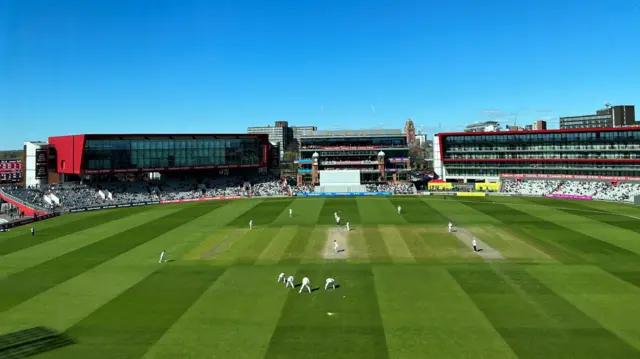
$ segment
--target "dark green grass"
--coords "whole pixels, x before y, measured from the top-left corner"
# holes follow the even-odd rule
[[[300,263],[301,258],[307,247],[312,231],[312,227],[298,227],[296,233],[287,247],[284,254],[283,258],[279,262],[279,264],[290,265],[294,265]]]
[[[491,216],[501,221],[511,230],[526,238],[531,238],[533,244],[560,261],[567,263],[577,262],[592,262],[606,264],[611,262],[626,261],[636,258],[640,261],[640,256],[632,252],[622,248],[564,227],[552,222],[537,218],[511,207],[501,204],[479,201],[475,202],[463,202],[468,206]]]
[[[295,280],[300,281],[302,277],[317,278],[317,282],[312,282],[312,287],[320,289],[311,295],[307,293],[298,294],[298,289],[290,291],[265,357],[266,359],[315,358],[351,359],[356,358],[388,358],[388,352],[371,269],[364,266],[346,267],[342,266],[328,267],[306,266],[299,269]],[[336,290],[325,291],[323,278],[335,277],[340,288]],[[327,312],[336,313],[330,317]]]
[[[260,232],[260,237],[253,240],[243,253],[239,255],[235,263],[233,264],[242,265],[240,264],[249,265],[254,264],[257,260],[263,251],[267,248],[271,241],[271,238],[275,236],[278,232],[278,228],[268,228]]]
[[[365,227],[360,229],[363,233],[368,254],[370,260],[375,263],[391,263],[391,257],[387,247],[386,246],[379,231],[374,228],[369,228]]]
[[[560,210],[593,220],[608,224],[635,232],[640,234],[640,219],[631,217],[627,215],[605,211],[600,211],[576,201],[567,201],[566,203],[562,203],[558,208]],[[526,199],[529,201],[539,205],[543,205],[543,199]]]
[[[604,328],[528,274],[518,269],[512,269],[501,276],[490,268],[475,268],[475,270],[450,270],[451,274],[510,346],[520,359],[557,358],[575,358],[594,359],[607,358],[616,359],[637,358],[640,353],[628,344]]]
[[[620,279],[629,283],[632,284],[640,289],[640,270],[627,270],[623,271],[617,270],[610,270],[609,272]],[[636,265],[638,264],[637,262]]]
[[[33,237],[30,232],[0,242],[0,256],[5,255],[55,239],[107,223],[138,213],[148,210],[151,206],[140,207],[106,211],[89,216],[76,216],[77,220],[58,225],[52,226],[42,231],[38,231],[38,223],[34,224],[36,231]]]
[[[220,202],[217,206],[205,205],[190,206],[176,212],[117,234],[25,270],[12,275],[0,280],[0,313],[36,295],[56,286],[146,242],[182,225],[186,221],[193,220],[224,204]]]
[[[317,225],[335,225],[334,213],[337,213],[340,218],[342,226],[348,222],[352,225],[357,225],[362,224],[357,203],[353,198],[326,198],[317,221]]]
[[[201,265],[169,265],[155,272],[72,327],[67,334],[76,340],[78,344],[51,353],[50,358],[106,359],[119,358],[140,358],[211,285],[224,272],[224,268]]]
[[[427,224],[436,223],[441,224],[449,222],[442,214],[425,202],[412,197],[404,198],[395,198],[391,197],[390,200],[396,208],[401,205],[402,209],[402,217],[408,222],[414,224]]]
[[[228,226],[246,228],[252,218],[258,229],[237,239],[246,251],[229,255],[228,267],[212,261],[182,260],[176,253],[176,263],[156,264],[119,261],[117,265],[143,270],[141,280],[124,291],[123,283],[94,283],[102,288],[101,299],[91,295],[96,307],[84,306],[85,313],[70,306],[52,314],[52,318],[75,317],[80,321],[59,320],[73,326],[67,331],[79,344],[41,356],[55,358],[141,358],[151,348],[154,358],[165,359],[159,348],[167,344],[180,346],[172,349],[173,357],[190,357],[189,346],[210,357],[320,358],[385,359],[392,353],[418,358],[483,357],[494,359],[512,358],[496,347],[511,348],[520,359],[547,358],[596,358],[631,359],[640,357],[638,350],[633,347],[635,308],[610,308],[618,303],[630,303],[640,291],[640,263],[636,254],[601,240],[607,233],[585,235],[517,209],[516,204],[535,205],[526,199],[508,198],[513,207],[476,197],[442,200],[420,197],[384,198],[333,198],[308,200],[268,199],[252,202],[234,201],[185,205],[173,213],[0,279],[0,326],[5,318],[36,324],[41,319],[27,316],[26,310],[51,298],[51,308],[60,308],[55,291],[45,291],[179,227],[224,205],[223,213],[243,213]],[[455,262],[446,256],[457,246],[464,246],[444,231],[448,219],[440,213],[450,213],[456,209],[465,210],[464,219],[480,227],[485,222],[504,225],[505,230],[564,263],[529,266],[506,261],[488,263],[458,255]],[[357,241],[362,235],[369,265],[322,260],[320,253],[315,264],[307,264],[310,252],[321,252],[318,226],[334,225],[333,212],[341,211],[342,222],[351,221]],[[283,225],[298,225],[278,264],[253,266]],[[296,273],[297,284],[306,274],[320,290],[312,294],[282,293],[274,280],[279,272]],[[418,275],[397,280],[399,293],[388,306],[380,291],[387,280],[430,265],[441,274],[429,274],[440,282],[432,283]],[[386,245],[398,244],[381,235],[388,233],[403,242],[419,263],[395,265]],[[580,217],[590,224],[595,220],[613,225],[627,222],[613,215],[591,216],[589,211],[552,211],[556,217],[565,216],[579,225]],[[223,224],[195,230],[176,230],[176,243],[195,243],[194,238]],[[601,274],[597,281],[586,275],[570,296],[558,288],[576,283],[576,273],[594,273],[587,268]],[[408,337],[387,341],[380,311],[385,319],[394,318],[387,331],[397,330]],[[610,302],[608,310],[619,317],[608,323],[592,313],[605,307]],[[323,291],[325,277],[335,277],[341,287],[335,291]],[[285,214],[292,205],[295,216],[313,213],[304,223],[290,220]],[[415,323],[415,312],[437,307],[422,317],[428,323]],[[580,203],[565,201],[542,202],[569,208]],[[475,347],[490,348],[471,357],[452,353],[474,353]],[[242,350],[250,336],[258,338],[250,350]],[[626,271],[612,271],[613,262],[623,263]],[[86,217],[81,216],[65,225],[79,226]],[[466,335],[463,342],[458,336],[477,329],[477,336]],[[383,233],[377,225],[397,225]],[[16,306],[40,293],[28,306]],[[394,207],[402,205],[404,214],[398,217]],[[446,342],[441,353],[433,343]],[[46,256],[35,248],[24,252]],[[611,277],[595,266],[610,269]],[[623,312],[628,311],[630,323],[625,323]],[[276,262],[283,245],[272,256]],[[374,277],[382,266],[386,274]],[[465,350],[451,350],[452,346],[464,346]],[[265,308],[269,315],[256,315]],[[224,333],[224,344],[216,340]],[[234,302],[235,293],[244,298]],[[220,220],[211,214],[205,219]],[[207,307],[208,300],[218,303]],[[182,341],[190,341],[183,350]],[[229,276],[231,270],[241,274]]]
[[[229,223],[229,226],[234,227],[248,227],[251,220],[254,220],[254,226],[268,226],[277,219],[284,210],[290,207],[292,200],[290,199],[272,199],[270,200],[264,200],[258,203],[258,204]]]

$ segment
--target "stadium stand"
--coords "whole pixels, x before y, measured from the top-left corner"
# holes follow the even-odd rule
[[[164,200],[186,200],[211,197],[269,197],[287,195],[294,195],[313,192],[317,189],[310,185],[300,186],[286,185],[284,188],[280,179],[265,175],[247,180],[239,177],[226,177],[222,179],[207,179],[199,182],[193,179],[185,180],[172,180],[159,184],[155,184],[143,181],[138,182],[78,183],[37,187],[4,187],[3,192],[30,205],[62,212],[69,211],[78,208],[135,203]],[[357,191],[380,192],[390,192],[394,194],[417,194],[414,184],[393,184],[391,185],[364,185],[358,186]],[[45,201],[46,196],[55,196],[57,201]]]
[[[564,195],[569,196],[587,196],[597,200],[623,202],[633,202],[634,196],[640,195],[640,183],[624,182],[582,181],[542,180],[528,180],[524,181],[508,180],[503,180],[500,192],[508,194],[531,196],[560,196]]]

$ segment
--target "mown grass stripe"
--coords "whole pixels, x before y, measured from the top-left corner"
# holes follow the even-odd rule
[[[77,344],[52,352],[50,358],[81,359],[90,358],[95,359],[106,358],[140,358],[164,334],[219,277],[226,268],[203,265],[168,265],[148,276],[143,280],[106,304],[68,330],[67,334],[75,340]]]
[[[55,227],[62,226],[100,214],[99,210],[98,211],[88,212],[72,214],[67,214],[41,221],[36,222],[36,228],[40,230],[47,230]],[[15,237],[26,235],[30,235],[30,225],[25,225],[21,226],[15,227],[6,232],[3,232],[0,236],[0,243]]]
[[[239,216],[230,223],[229,226],[242,227],[248,227],[251,220],[253,220],[255,228],[260,228],[271,225],[281,214],[286,209],[290,207],[292,199],[286,198],[279,198],[277,199],[261,200],[253,207]]]
[[[252,359],[262,359],[268,347],[270,338],[277,323],[288,292],[281,283],[275,283],[277,274],[281,271],[287,273],[295,273],[295,269],[281,266],[268,270],[263,267],[243,266],[235,266],[230,268],[203,294],[145,355],[143,359],[211,358],[231,359],[235,358]]]
[[[372,263],[391,263],[392,259],[391,255],[382,237],[380,232],[377,227],[365,227],[358,230],[361,231],[365,241],[367,256]]]
[[[579,212],[560,210],[552,208],[536,206],[522,206],[520,210],[542,220],[555,223],[583,235],[582,241],[577,238],[573,241],[569,242],[573,247],[583,251],[585,256],[601,265],[638,262],[640,258],[640,238],[637,234],[613,225],[613,223],[604,223],[591,218],[585,219]],[[563,242],[569,240],[564,238],[558,238]]]
[[[518,359],[483,314],[466,294],[445,268],[431,266],[396,265],[374,267],[376,286],[390,357],[399,359],[426,358],[471,358]],[[409,287],[412,295],[406,295]]]
[[[591,220],[608,224],[617,227],[631,231],[636,233],[640,233],[640,220],[636,218],[602,210],[602,212],[589,206],[584,205],[575,201],[572,202],[568,201],[562,204],[562,207],[558,207],[557,210],[580,216]],[[526,199],[533,203],[540,203],[531,199]]]
[[[407,224],[407,222],[402,215],[398,214],[395,206],[386,198],[372,198],[363,197],[361,198],[356,198],[355,200],[358,206],[362,223],[362,225],[382,225],[380,224],[388,225],[399,224],[397,225]]]
[[[372,271],[369,266],[336,264],[331,266],[310,265],[301,267],[296,274],[297,282],[304,276],[310,277],[312,287],[320,289],[311,293],[298,293],[298,289],[290,290],[264,359],[278,359],[302,357],[312,359],[328,358],[337,359],[369,358],[384,359],[389,357]],[[333,277],[341,287],[337,289],[325,291],[323,278]]]
[[[417,200],[414,198],[395,198],[391,197],[389,200],[395,207],[402,206],[402,212],[401,216],[409,223],[422,223],[446,225],[448,221],[442,214],[429,204],[424,201]]]
[[[120,219],[130,215],[149,210],[153,206],[143,206],[139,207],[125,209],[105,211],[99,215],[95,215],[86,217],[80,217],[76,220],[71,222],[54,226],[40,230],[37,223],[35,225],[36,231],[33,237],[29,232],[0,242],[0,256],[5,255],[46,242],[100,225]]]
[[[341,220],[342,225],[344,225],[348,222],[352,225],[362,224],[360,213],[358,209],[358,205],[354,199],[350,198],[326,198],[324,202],[316,223],[318,225],[335,225],[334,213],[337,213]]]
[[[176,212],[117,234],[90,245],[4,278],[0,283],[0,312],[12,307],[67,280],[76,276],[171,230],[184,224],[184,218],[195,219],[217,208],[209,205],[196,205],[188,207]]]
[[[251,240],[241,253],[237,254],[236,260],[234,264],[254,264],[258,259],[262,253],[270,244],[273,238],[277,236],[280,231],[280,228],[267,228],[258,232],[256,232],[252,237],[253,231],[248,232],[244,237],[252,236]],[[246,238],[241,239],[246,241]]]
[[[299,227],[295,226],[289,227],[281,227],[281,229],[271,240],[268,246],[263,251],[254,264],[259,265],[275,264],[284,257],[286,249],[298,231]]]
[[[73,233],[45,243],[5,255],[0,262],[0,278],[22,271],[73,251],[138,226],[143,223],[156,219],[180,209],[175,207],[169,208],[166,206],[159,206],[151,210],[133,214],[115,221],[109,222],[78,232]]]
[[[505,227],[517,234],[519,238],[526,241],[562,263],[581,263],[585,261],[584,253],[583,249],[573,247],[571,243],[577,241],[589,242],[584,235],[550,222],[537,218],[515,208],[502,204],[479,200],[477,201],[460,202],[470,207],[486,214],[502,222]],[[563,242],[557,239],[563,238]]]
[[[488,267],[468,270],[449,270],[456,280],[493,325],[518,356],[522,359],[538,359],[542,357],[555,358],[583,358],[588,359],[613,358],[637,358],[640,352],[601,326],[529,274],[522,270],[512,268],[501,275]]]
[[[597,321],[603,326],[640,350],[640,332],[637,325],[640,321],[640,311],[636,310],[640,295],[639,289],[614,277],[609,273],[595,266],[538,266],[527,268],[528,272],[533,275],[554,291],[577,307],[581,311]]]
[[[290,242],[285,250],[284,255],[278,264],[283,264],[292,265],[299,264],[306,250],[310,236],[314,227],[298,227],[297,231]]]

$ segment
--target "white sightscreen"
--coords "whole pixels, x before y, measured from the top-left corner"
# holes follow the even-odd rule
[[[320,170],[319,172],[320,186],[333,185],[360,185],[360,170],[340,170],[324,171]]]

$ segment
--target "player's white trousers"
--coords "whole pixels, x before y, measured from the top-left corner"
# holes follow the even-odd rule
[[[303,284],[300,289],[299,293],[300,293],[306,288],[309,292],[310,293],[312,292],[310,286],[307,284]]]

